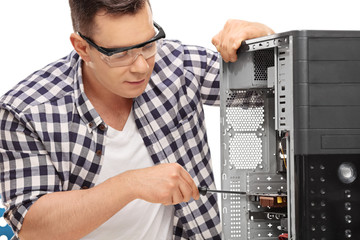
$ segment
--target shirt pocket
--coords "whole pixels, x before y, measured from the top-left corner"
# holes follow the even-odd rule
[[[187,112],[186,113],[185,117],[183,114],[178,114],[177,119],[178,120],[176,125],[170,129],[170,137],[171,141],[178,141],[180,137],[183,137],[183,141],[187,139],[187,137],[192,137],[193,135],[190,136],[189,132],[190,132],[192,128],[196,127],[196,123],[195,119],[197,119],[197,114],[195,110],[191,107],[188,104],[187,106],[180,110],[179,109],[179,113],[181,111]]]

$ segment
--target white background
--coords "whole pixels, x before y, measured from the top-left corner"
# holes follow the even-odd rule
[[[223,26],[227,19],[232,18],[261,22],[271,27],[277,32],[306,29],[360,30],[359,8],[356,0],[333,1],[315,0],[294,1],[290,0],[255,1],[229,0],[182,0],[178,1],[152,0],[151,2],[155,20],[165,29],[168,39],[178,39],[187,44],[195,44],[215,49],[211,44],[211,39]],[[0,95],[3,94],[18,82],[36,70],[53,61],[68,54],[72,49],[69,39],[72,29],[68,1],[64,0],[17,0],[17,1],[1,1],[0,27]],[[220,186],[220,140],[219,107],[206,107],[205,111],[208,136],[212,153],[214,171],[218,188]]]

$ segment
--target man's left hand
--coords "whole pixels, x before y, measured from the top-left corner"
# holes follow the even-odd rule
[[[263,24],[255,22],[249,22],[241,20],[234,20],[232,19],[227,21],[224,27],[218,34],[213,37],[212,42],[214,46],[215,46],[225,62],[235,62],[237,59],[237,51],[243,41],[245,40],[259,37],[273,34],[274,32],[272,29]]]

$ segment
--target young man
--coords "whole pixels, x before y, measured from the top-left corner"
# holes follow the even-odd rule
[[[202,104],[217,104],[219,99],[219,54],[200,47],[185,46],[178,42],[163,39],[165,35],[160,26],[153,21],[149,2],[145,0],[112,1],[106,0],[69,0],[75,33],[69,37],[75,50],[66,57],[34,73],[0,99],[0,174],[2,198],[7,208],[5,215],[15,233],[15,238],[30,239],[220,239],[221,226],[215,195],[200,196],[196,186],[215,187],[211,168],[210,155],[207,142]],[[218,35],[214,37],[213,42],[225,61],[236,61],[236,51],[243,40],[272,33],[272,30],[262,24],[231,20]]]

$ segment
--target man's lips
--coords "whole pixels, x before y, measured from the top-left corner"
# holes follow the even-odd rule
[[[137,81],[126,81],[126,83],[133,85],[140,85],[141,84],[146,80],[144,79]]]

